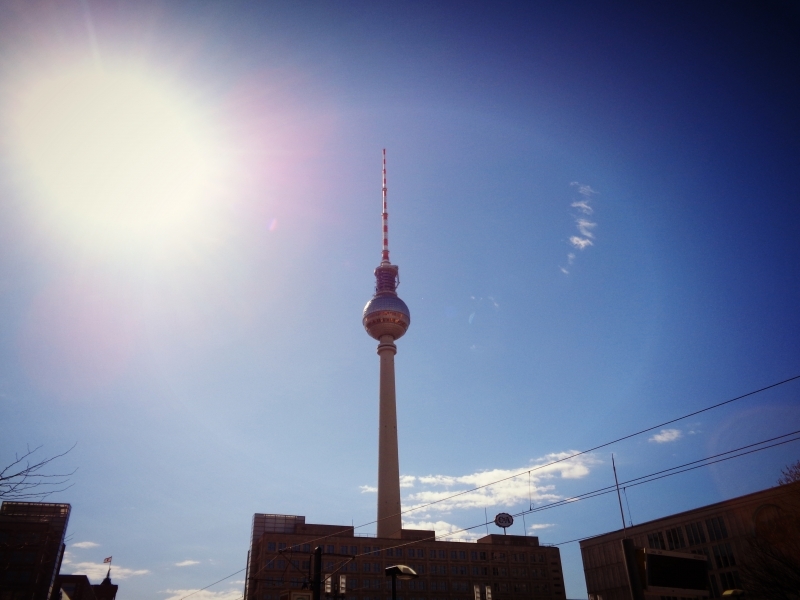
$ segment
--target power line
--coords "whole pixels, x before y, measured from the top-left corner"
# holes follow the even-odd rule
[[[780,386],[793,381],[800,379],[800,374],[760,388],[656,425],[649,427],[559,459],[520,472],[470,489],[461,491],[446,497],[399,512],[400,515],[419,510],[505,481],[563,462],[654,430],[743,399]],[[315,543],[331,537],[334,537],[351,529],[356,530],[377,523],[377,519],[369,522],[320,537],[314,538],[305,543]],[[219,583],[247,569],[246,568],[238,571],[205,587],[195,591],[181,598],[182,600]],[[479,527],[486,525],[486,523],[449,533],[439,537],[447,537]],[[422,539],[391,547],[393,548],[400,547],[422,541],[431,541],[428,539]],[[627,487],[632,487],[640,484],[634,484]],[[538,508],[526,513],[535,512]],[[280,552],[274,555],[279,556]],[[261,569],[256,573],[260,573]]]

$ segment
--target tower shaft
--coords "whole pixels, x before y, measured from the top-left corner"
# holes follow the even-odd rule
[[[379,538],[401,538],[401,509],[399,475],[399,462],[396,405],[394,361],[396,349],[392,336],[386,335],[381,338],[377,351],[380,358],[379,417],[379,455],[378,478],[378,513],[377,534]]]
[[[395,341],[404,335],[410,324],[410,313],[408,307],[396,294],[399,268],[390,262],[388,242],[388,221],[385,149],[383,155],[382,184],[382,246],[381,263],[375,270],[376,284],[374,297],[366,304],[361,321],[370,336],[379,341],[377,352],[380,358],[379,409],[378,505],[377,537],[400,539],[402,531],[399,468],[394,361],[396,350]]]

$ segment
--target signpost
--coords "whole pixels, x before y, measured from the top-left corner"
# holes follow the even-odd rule
[[[503,528],[505,536],[506,532],[506,528],[507,528],[513,525],[514,519],[510,514],[504,512],[497,514],[493,522],[499,527]]]

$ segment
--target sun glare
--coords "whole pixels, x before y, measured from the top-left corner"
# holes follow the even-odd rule
[[[21,88],[11,113],[12,151],[17,158],[22,183],[42,215],[53,220],[58,228],[82,243],[91,242],[105,248],[190,235],[209,218],[209,205],[224,184],[227,173],[219,139],[207,115],[176,85],[138,68],[108,66],[66,69],[28,83]]]

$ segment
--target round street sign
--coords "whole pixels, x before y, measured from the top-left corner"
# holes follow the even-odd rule
[[[497,526],[505,529],[513,525],[514,519],[510,514],[506,513],[498,513],[494,521]]]

